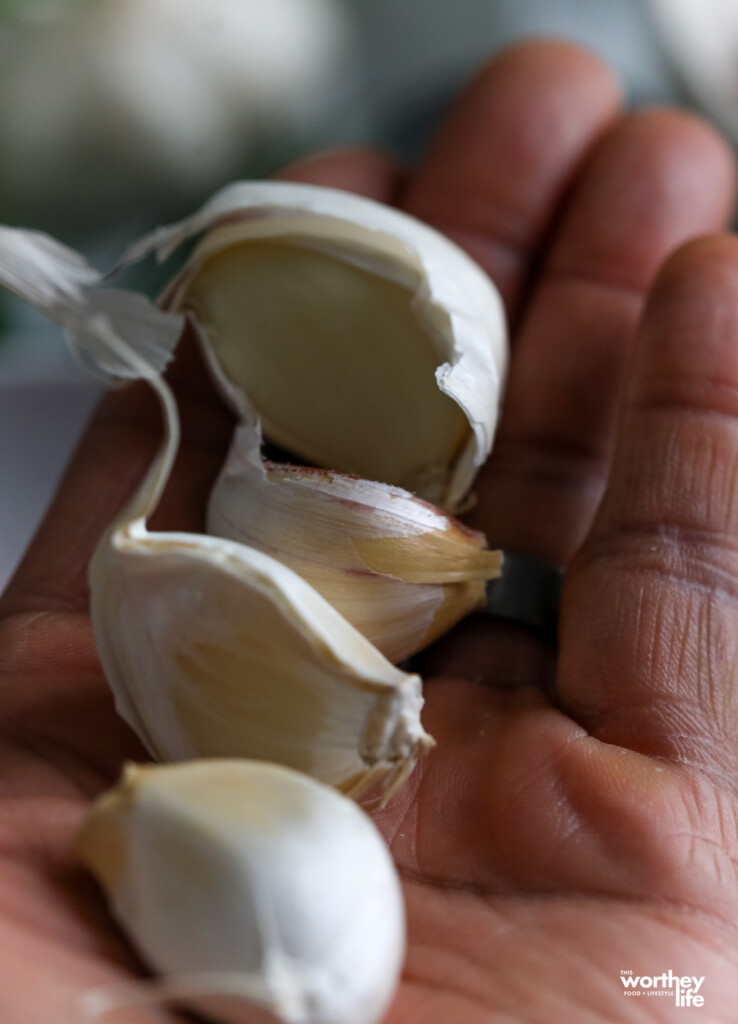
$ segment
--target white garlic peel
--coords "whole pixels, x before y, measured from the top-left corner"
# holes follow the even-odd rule
[[[164,300],[169,308],[194,314],[208,359],[226,396],[242,415],[261,417],[266,436],[312,464],[406,488],[452,511],[460,507],[491,447],[507,359],[505,317],[499,294],[483,271],[459,248],[428,226],[390,207],[338,190],[281,182],[242,182],[226,187],[190,219],[156,232],[128,250],[128,262],[156,250],[163,258],[188,237],[206,232]]]
[[[100,659],[115,696],[117,710],[136,731],[154,757],[167,761],[216,756],[245,757],[279,762],[305,772],[358,798],[376,792],[385,802],[410,773],[419,757],[433,745],[420,723],[421,680],[394,667],[311,586],[274,558],[232,541],[203,535],[147,531],[146,523],[166,484],[178,445],[179,425],[173,397],[165,382],[156,375],[148,380],[159,397],[166,421],[166,439],[142,486],[99,543],[90,567],[91,613]]]
[[[145,960],[164,980],[163,992],[190,991],[189,1007],[228,1024],[247,1024],[256,1005],[271,1011],[285,1024],[376,1024],[392,998],[402,964],[405,936],[401,889],[389,852],[371,820],[352,802],[305,776],[271,764],[224,760],[151,768],[129,766],[117,788],[98,799],[76,839],[75,855],[101,882],[117,918]],[[97,998],[98,1013],[106,1010],[104,991]],[[115,1008],[115,991],[110,990],[109,1009]]]
[[[115,339],[127,339],[147,365],[145,373],[162,371],[170,360],[182,332],[184,321],[182,316],[161,311],[144,295],[122,290],[102,288],[103,276],[87,263],[81,255],[41,232],[0,226],[0,284],[27,301],[64,329],[70,348],[85,369],[109,383],[141,375],[143,363],[136,363],[135,369],[115,344]]]
[[[485,604],[485,581],[500,574],[500,553],[484,549],[485,538],[402,489],[318,469],[279,464],[262,459],[260,430],[248,421],[237,428],[226,463],[212,491],[208,508],[207,527],[209,534],[234,540],[271,555],[298,573],[392,662],[400,662],[429,644],[467,614]]]

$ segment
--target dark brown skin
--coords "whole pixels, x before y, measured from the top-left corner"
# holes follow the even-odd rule
[[[738,1011],[738,503],[738,241],[720,234],[733,209],[734,169],[726,144],[691,115],[664,110],[623,115],[613,77],[593,57],[565,44],[536,42],[509,50],[484,69],[452,111],[422,165],[408,174],[375,153],[343,151],[303,162],[284,176],[352,189],[396,204],[447,232],[482,263],[504,293],[514,327],[511,375],[496,449],[479,483],[479,503],[471,519],[494,544],[567,564],[559,656],[522,628],[471,619],[426,655],[424,724],[439,744],[378,819],[406,881],[409,947],[404,980],[385,1024],[582,1024],[665,1021],[735,1022]],[[91,798],[114,781],[124,760],[145,755],[116,716],[97,661],[87,613],[86,562],[104,526],[140,478],[162,433],[156,404],[136,385],[105,400],[25,561],[2,600],[0,632],[0,1016],[10,1024],[74,1022],[74,998],[89,987],[134,977],[138,967],[93,884],[67,860],[67,845]],[[232,424],[186,350],[171,373],[182,407],[186,441],[157,523],[200,530],[205,492],[223,457]],[[670,999],[624,999],[620,971],[680,973],[703,977],[704,1007],[676,1011]],[[142,1024],[153,1016],[139,1009],[110,1021]],[[555,679],[557,705],[544,694]]]

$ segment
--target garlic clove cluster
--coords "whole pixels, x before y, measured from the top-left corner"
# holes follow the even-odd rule
[[[128,262],[156,250],[164,257],[191,236],[203,236],[166,293],[166,307],[194,316],[207,358],[226,396],[240,414],[261,419],[266,437],[310,464],[402,487],[452,512],[464,504],[475,474],[490,452],[507,358],[505,318],[499,294],[485,274],[461,249],[427,226],[392,208],[339,190],[281,182],[243,182],[225,188],[190,219],[158,231],[130,249]]]
[[[162,977],[161,993],[188,994],[189,1007],[228,1024],[247,1024],[256,1005],[270,1011],[287,1024],[373,1024],[381,1018],[394,992],[404,955],[405,928],[401,889],[389,852],[372,822],[355,804],[313,780],[279,766],[248,761],[219,760],[152,768],[129,766],[118,786],[98,799],[75,841],[75,855],[96,877],[109,897],[111,909],[147,963]],[[87,1006],[100,1014],[116,1007],[115,989],[94,994]]]
[[[499,575],[501,555],[484,549],[485,537],[400,488],[318,469],[276,463],[262,459],[260,430],[248,421],[237,429],[226,463],[212,491],[208,511],[208,533],[231,539],[275,557],[307,581],[388,659],[396,664],[422,649],[466,615],[485,604],[485,581]]]
[[[163,305],[193,317],[211,371],[243,422],[211,499],[207,530],[271,554],[298,572],[393,662],[410,657],[485,602],[485,581],[499,574],[500,555],[484,551],[484,538],[461,527],[442,512],[466,502],[473,477],[491,447],[506,359],[505,322],[499,295],[484,273],[456,246],[423,224],[380,204],[337,190],[280,182],[249,182],[225,188],[191,218],[142,240],[127,255],[134,260],[154,250],[165,257],[191,236],[201,236],[193,252],[166,291]],[[287,467],[260,460],[261,428],[268,439],[317,469]]]
[[[420,724],[420,680],[392,666],[427,644],[484,601],[484,582],[499,573],[499,555],[483,550],[484,540],[423,500],[454,510],[467,498],[474,474],[491,447],[506,359],[504,316],[499,295],[481,269],[439,233],[389,207],[336,190],[279,182],[239,183],[220,192],[192,218],[145,238],[128,252],[124,263],[156,251],[163,257],[191,236],[202,236],[163,300],[171,312],[153,311],[145,297],[100,290],[100,276],[55,243],[21,232],[17,236],[22,281],[5,267],[0,236],[0,276],[68,329],[81,356],[107,378],[145,378],[160,398],[165,420],[165,442],[139,490],[102,539],[90,568],[91,608],[100,657],[119,709],[155,757],[166,760],[237,755],[283,762],[359,797],[373,791],[386,801],[432,743]],[[194,318],[210,368],[243,421],[228,463],[211,498],[209,536],[150,532],[146,525],[169,477],[179,441],[177,407],[161,374],[186,316]],[[324,469],[296,469],[260,460],[260,423],[269,437]]]
[[[146,523],[167,481],[178,446],[178,421],[174,399],[166,383],[156,374],[148,379],[159,397],[166,420],[166,439],[140,488],[100,542],[90,565],[91,613],[100,658],[121,715],[133,727],[154,757],[165,761],[218,756],[253,758],[278,762],[307,773],[358,798],[375,793],[386,802],[433,743],[420,724],[421,680],[394,667],[308,583],[275,559],[252,548],[224,539],[202,535],[148,531]]]
[[[439,234],[396,211],[343,192],[274,182],[235,185],[218,194],[195,216],[132,247],[127,262],[155,250],[163,256],[192,235],[203,235],[164,299],[169,311],[155,310],[144,297],[99,289],[101,277],[74,254],[43,236],[0,229],[0,280],[62,324],[83,362],[107,380],[144,379],[157,395],[164,417],[164,440],[139,488],[105,533],[90,564],[91,611],[99,655],[119,711],[155,757],[179,765],[128,769],[119,787],[98,801],[76,840],[77,856],[103,884],[117,917],[150,967],[163,976],[161,994],[186,997],[188,1007],[231,1024],[246,1024],[255,1006],[289,1024],[377,1024],[393,995],[404,953],[404,917],[398,879],[385,845],[366,815],[343,795],[387,801],[433,744],[420,723],[421,680],[390,663],[416,651],[484,601],[484,582],[498,574],[500,557],[447,514],[462,506],[492,443],[506,358],[504,315],[498,293],[475,263]],[[147,524],[169,479],[179,445],[179,420],[173,394],[161,375],[188,316],[194,321],[213,375],[243,421],[210,501],[208,535],[150,531]],[[279,465],[261,458],[261,424],[269,438],[318,468]],[[103,993],[95,1013],[116,1008]]]
[[[151,361],[165,365],[183,325],[182,317],[157,311],[142,295],[96,290],[101,278],[75,254],[42,235],[9,229],[0,232],[0,281],[31,301],[66,329],[84,363],[107,380],[144,379],[158,396],[164,416],[165,438],[142,484],[99,543],[90,566],[90,607],[100,659],[119,711],[156,759],[171,760],[210,756],[240,756],[284,762],[358,797],[373,794],[387,801],[433,742],[420,726],[421,679],[398,670],[307,583],[279,561],[244,545],[205,535],[149,532],[146,523],[167,484],[179,444],[179,420],[173,394]]]

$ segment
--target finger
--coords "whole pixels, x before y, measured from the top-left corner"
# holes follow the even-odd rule
[[[591,534],[573,564],[565,590],[558,690],[563,707],[600,739],[646,753],[705,766],[735,779],[738,717],[738,346],[738,240],[725,236],[695,242],[679,252],[660,274],[647,307],[627,389],[608,488]]]
[[[582,541],[601,496],[612,444],[614,412],[638,319],[651,278],[668,253],[691,236],[724,227],[733,205],[734,171],[732,152],[716,133],[693,117],[675,112],[651,111],[628,118],[612,129],[595,152],[577,182],[516,341],[503,414],[493,454],[478,483],[479,504],[474,519],[495,545],[565,564]]]
[[[282,169],[274,176],[279,180],[302,182],[350,191],[392,205],[405,183],[406,173],[395,160],[388,155],[366,147],[346,147],[323,152],[301,159]]]
[[[448,116],[426,158],[404,192],[400,203],[407,211],[432,224],[461,244],[487,271],[503,293],[510,315],[514,316],[535,256],[562,198],[569,187],[583,158],[619,109],[619,88],[611,73],[592,56],[567,42],[524,43],[495,58],[479,75]]]
[[[0,615],[39,610],[82,610],[88,605],[87,565],[101,535],[141,481],[163,436],[163,423],[156,399],[145,384],[128,386],[105,397],[80,444],[54,500],[29,549],[0,602]],[[203,369],[191,337],[180,349],[168,375],[177,396],[182,425],[182,445],[171,480],[152,525],[156,528],[202,531],[207,494],[224,457],[234,423]],[[284,171],[282,177],[361,191],[381,201],[390,201],[398,187],[401,172],[390,159],[367,150],[346,150],[303,161]]]

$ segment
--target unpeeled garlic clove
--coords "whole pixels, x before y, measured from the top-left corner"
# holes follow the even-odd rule
[[[323,470],[276,463],[262,459],[260,431],[248,421],[237,429],[226,463],[210,495],[207,524],[209,533],[237,541],[271,555],[298,573],[392,662],[400,662],[423,648],[485,602],[485,581],[499,575],[501,554],[484,549],[485,538],[403,489]]]
[[[385,844],[369,818],[355,804],[305,776],[275,765],[246,761],[219,760],[152,768],[129,766],[117,788],[103,795],[94,805],[75,841],[75,855],[98,879],[110,900],[111,909],[147,963],[161,976],[161,995],[188,995],[190,1007],[229,1024],[247,1024],[256,1005],[272,1011],[286,1024],[373,1024],[381,1018],[394,992],[404,954],[404,914],[398,878]],[[130,1002],[124,985],[117,999],[116,988],[87,995],[88,1010],[99,1015]]]
[[[459,508],[492,444],[507,356],[505,318],[499,294],[482,270],[457,246],[414,218],[365,198],[332,189],[282,182],[243,182],[225,188],[191,218],[155,233],[129,250],[129,262],[155,249],[165,256],[191,235],[206,232],[166,294],[167,307],[194,316],[209,361],[223,391],[240,414],[262,419],[265,436],[311,464],[402,487],[453,512]]]

